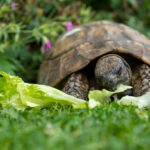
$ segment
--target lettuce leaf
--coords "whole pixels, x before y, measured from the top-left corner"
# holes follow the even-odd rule
[[[111,97],[112,95],[116,96],[114,94],[120,93],[126,91],[127,89],[131,89],[133,87],[129,86],[120,84],[121,85],[118,85],[117,89],[114,91],[109,91],[105,89],[101,90],[96,90],[90,91],[88,95],[89,99],[89,101],[92,100],[94,100],[100,103],[101,104],[106,104],[111,102]]]
[[[43,107],[47,107],[53,103],[56,102],[58,102],[62,104],[67,104],[71,105],[76,108],[83,108],[87,107],[87,101],[80,99],[76,98],[65,93],[59,90],[49,86],[36,84],[32,84],[24,83],[22,79],[16,76],[12,76],[3,72],[0,72],[0,103],[3,107],[7,107],[12,106],[19,110],[24,110],[29,107],[38,107],[42,108]]]
[[[17,85],[19,86],[17,87],[20,94],[20,97],[22,102],[25,106],[34,107],[40,107],[40,108],[49,106],[51,103],[56,102],[63,104],[67,104],[75,106],[73,107],[78,107],[82,108],[86,107],[86,103],[87,103],[85,100],[79,99],[69,95],[55,88],[49,86],[36,84],[21,83]]]
[[[137,106],[139,108],[148,108],[149,110],[150,106],[150,91],[148,92],[147,93],[143,95],[138,97],[130,96],[126,96],[122,97],[120,101],[117,102],[118,104],[129,105]]]
[[[20,95],[17,90],[17,87],[19,83],[23,83],[22,79],[18,77],[14,76],[11,76],[4,72],[0,72],[0,105],[1,103],[3,107],[7,107],[12,106],[19,109],[23,110],[27,107],[23,105],[20,99]]]

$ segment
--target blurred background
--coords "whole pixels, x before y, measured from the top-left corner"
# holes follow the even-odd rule
[[[126,24],[136,29],[150,38],[150,0],[79,0],[81,1],[73,0],[0,0],[0,70],[4,71],[8,73],[22,77],[24,81],[32,83],[36,83],[37,77],[38,69],[43,59],[45,54],[42,50],[44,43],[45,39],[49,40],[53,46],[58,37],[64,32],[66,31],[66,22],[71,21],[74,26],[99,20],[108,20]]]

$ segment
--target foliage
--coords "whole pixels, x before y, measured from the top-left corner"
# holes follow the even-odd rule
[[[58,105],[53,105],[49,108],[40,110],[41,109],[34,109],[23,112],[18,111],[12,108],[6,109],[0,109],[0,149],[7,150],[22,150],[27,149],[34,150],[51,149],[55,150],[64,149],[90,149],[110,149],[114,150],[127,149],[149,149],[150,145],[149,141],[150,135],[150,121],[149,119],[150,113],[141,110],[137,110],[136,107],[130,107],[120,106],[116,104],[112,104],[95,108],[92,110],[85,109],[81,110],[74,110],[70,107]],[[66,30],[65,27],[67,21],[72,21],[74,26],[97,20],[109,20],[124,23],[140,31],[150,38],[150,0],[82,0],[78,1],[74,0],[14,0],[16,3],[15,9],[11,8],[12,0],[1,0],[0,3],[0,70],[9,73],[18,75],[28,82],[36,82],[37,74],[38,69],[45,54],[42,53],[42,48],[45,38],[50,40],[51,44],[53,45],[59,36]]]
[[[146,35],[150,38],[150,32],[149,28],[150,24],[150,6],[150,0],[100,0],[82,0],[78,1],[72,0],[31,0],[19,1],[11,0],[1,0],[0,5],[0,45],[0,70],[8,72],[12,74],[16,74],[22,77],[25,81],[32,82],[36,82],[37,72],[44,55],[46,55],[42,53],[42,49],[43,43],[45,38],[49,39],[53,46],[58,37],[66,30],[65,27],[66,22],[71,21],[73,22],[74,26],[92,21],[105,19],[124,23],[138,30]],[[14,10],[11,5],[14,1],[16,4]]]

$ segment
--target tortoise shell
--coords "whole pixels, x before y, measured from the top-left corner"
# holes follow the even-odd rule
[[[52,50],[48,52],[43,62],[40,67],[38,79],[39,83],[54,86],[70,74],[79,70],[86,66],[93,60],[98,57],[111,52],[123,53],[128,54],[150,65],[150,40],[140,33],[133,29],[125,25],[111,22],[107,21],[99,21],[93,23],[82,25],[71,30],[62,35],[58,40]]]

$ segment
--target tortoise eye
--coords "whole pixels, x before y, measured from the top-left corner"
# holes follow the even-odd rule
[[[118,72],[116,72],[118,76],[120,76],[122,71],[122,70],[121,66],[117,71]]]

